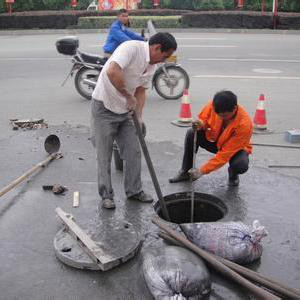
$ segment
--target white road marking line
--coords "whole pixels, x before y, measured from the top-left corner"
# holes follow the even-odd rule
[[[253,72],[260,73],[264,73],[275,74],[282,73],[282,71],[277,69],[260,68],[259,68],[252,69]]]
[[[8,61],[21,60],[25,61],[23,60],[32,61],[39,61],[44,60],[42,61],[57,60],[68,60],[72,59],[70,57],[62,58],[29,58],[23,57],[25,58],[19,57],[13,58],[9,57],[11,58],[0,58],[0,61]]]
[[[185,37],[176,37],[176,40],[227,40],[227,38],[220,38],[204,37],[197,37],[193,38]]]
[[[234,48],[238,46],[235,45],[178,45],[178,47],[183,48],[199,48],[197,47],[202,48]],[[102,44],[98,44],[96,45],[92,45],[89,47],[101,47],[104,45]]]
[[[257,76],[239,75],[194,75],[193,78],[219,78],[244,79],[270,79],[295,80],[300,80],[300,77],[282,76]]]
[[[238,46],[234,45],[178,45],[179,48],[235,48]]]
[[[236,61],[255,62],[279,62],[296,63],[300,63],[300,60],[294,60],[276,59],[268,59],[250,58],[190,58],[187,60],[194,61]]]

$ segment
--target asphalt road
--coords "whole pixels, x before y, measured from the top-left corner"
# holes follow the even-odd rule
[[[226,32],[194,32],[189,31],[174,33],[179,45],[177,53],[179,61],[191,77],[190,94],[193,115],[196,116],[201,106],[211,99],[216,91],[228,88],[237,94],[240,102],[253,117],[255,112],[257,99],[261,93],[265,93],[268,128],[274,132],[269,135],[255,135],[252,141],[261,143],[282,144],[291,145],[284,141],[283,132],[294,128],[300,129],[299,109],[300,55],[300,34],[251,32],[232,33]],[[46,34],[42,32],[34,35],[10,34],[0,35],[0,89],[1,93],[0,126],[0,140],[18,134],[10,128],[9,118],[45,118],[50,125],[59,125],[65,122],[72,125],[89,125],[90,104],[76,92],[72,78],[63,88],[61,84],[71,67],[70,58],[56,53],[55,41],[64,34],[57,32]],[[148,139],[156,141],[171,141],[178,145],[182,145],[185,130],[171,125],[169,122],[177,118],[181,101],[165,100],[159,97],[155,91],[151,90],[148,95],[148,101],[145,111],[145,119],[148,130]],[[256,147],[252,160],[254,164],[265,167],[270,164],[289,165],[299,165],[299,150],[268,147]],[[79,33],[80,50],[95,54],[101,54],[106,33]],[[300,169],[277,169],[286,174],[300,177]]]

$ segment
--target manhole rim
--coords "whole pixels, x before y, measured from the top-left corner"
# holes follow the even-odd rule
[[[216,221],[211,221],[214,222],[222,222],[231,220],[230,208],[229,207],[223,200],[213,195],[199,192],[195,192],[195,196],[195,202],[199,202],[208,203],[213,206],[219,210],[220,210],[223,215],[224,216]],[[164,199],[167,205],[168,205],[169,202],[176,203],[176,202],[189,201],[188,196],[192,193],[189,191],[187,192],[178,192],[170,194],[163,196]],[[169,224],[174,224],[179,225],[184,223],[177,224],[179,223],[177,223],[168,221],[164,219],[158,214],[161,209],[159,200],[153,204],[154,213],[155,211],[156,216],[160,218],[160,220]],[[196,198],[197,197],[201,197],[202,199],[201,200],[197,199]]]

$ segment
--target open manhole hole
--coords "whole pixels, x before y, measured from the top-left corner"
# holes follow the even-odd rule
[[[223,219],[227,213],[228,210],[225,204],[218,198],[214,196],[207,194],[199,193],[195,193],[194,198],[194,222],[214,222]],[[164,197],[165,202],[167,207],[171,223],[181,224],[184,223],[190,223],[191,219],[191,192],[182,192],[168,195]],[[160,218],[164,219],[161,208],[158,201],[154,206],[156,212]]]

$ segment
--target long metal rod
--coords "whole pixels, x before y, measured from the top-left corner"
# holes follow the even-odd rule
[[[191,250],[203,258],[212,267],[217,271],[222,274],[239,284],[248,290],[260,299],[269,300],[280,300],[280,298],[261,288],[252,283],[231,269],[211,255],[211,254],[200,248],[191,242],[181,234],[171,228],[165,224],[161,222],[158,218],[153,218],[152,221],[155,224],[161,229]]]
[[[298,146],[280,145],[282,144],[272,144],[256,143],[252,143],[252,145],[257,146],[275,147],[282,148],[300,149],[300,147]]]
[[[170,218],[168,212],[167,207],[163,198],[163,196],[156,175],[150,156],[144,139],[140,125],[135,112],[132,113],[132,118],[136,129],[140,144],[143,151],[146,162],[151,176],[152,180],[162,211],[163,216],[165,220],[170,221]]]
[[[267,167],[272,168],[300,168],[300,166],[298,165],[270,165]]]
[[[194,185],[195,183],[191,176],[191,178],[191,212],[191,223],[195,222],[194,221],[194,198],[195,192]],[[195,166],[196,151],[197,137],[197,131],[198,130],[194,129],[193,150],[193,156],[192,167],[194,170]]]

